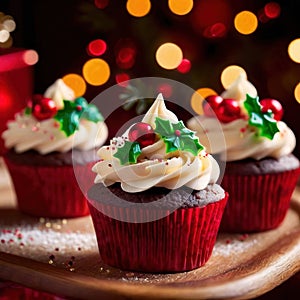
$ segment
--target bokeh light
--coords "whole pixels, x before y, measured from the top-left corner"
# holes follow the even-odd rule
[[[177,69],[179,72],[184,74],[189,72],[191,68],[191,64],[190,60],[186,59],[183,59],[179,65],[178,65]]]
[[[200,88],[194,92],[192,96],[190,101],[192,109],[198,114],[200,115],[203,114],[202,102],[203,102],[205,98],[211,95],[217,95],[217,94],[213,89],[209,88]]]
[[[294,94],[295,98],[297,101],[298,102],[300,103],[300,81],[296,86],[294,90]]]
[[[193,6],[193,0],[179,0],[181,1],[175,0],[169,0],[168,3],[169,8],[174,14],[179,15],[185,15],[189,13],[192,10]]]
[[[234,25],[236,30],[240,33],[246,35],[253,33],[257,28],[258,24],[258,22],[257,18],[255,14],[249,11],[242,11],[235,16],[234,21]]]
[[[156,54],[156,60],[157,62],[162,68],[170,70],[172,69],[176,69],[182,61],[183,57],[183,55],[182,51],[180,47],[173,43],[164,43],[157,49]]]
[[[223,70],[221,74],[221,82],[225,90],[226,89],[241,75],[246,77],[244,78],[247,78],[247,74],[245,70],[241,67],[237,65],[230,65]]]
[[[66,74],[66,75],[62,77],[62,79],[67,86],[68,86],[74,91],[75,97],[80,97],[84,95],[86,91],[86,83],[82,76],[79,75],[74,73],[69,73],[71,74]]]
[[[164,84],[160,84],[157,88],[157,92],[159,93],[163,93],[162,94],[164,98],[168,98],[172,96],[173,92],[173,89],[171,85],[167,83],[162,83]]]
[[[119,50],[116,59],[117,66],[123,69],[128,69],[132,67],[134,65],[135,61],[136,52],[135,48],[129,47],[124,47]]]
[[[1,30],[0,31],[0,42],[3,43],[4,43],[9,39],[10,35],[10,34],[7,30],[3,29]]]
[[[300,63],[300,38],[299,38],[297,39],[296,39],[291,42],[290,43],[288,47],[288,54],[291,59],[292,60],[297,63]]]
[[[264,12],[267,18],[273,19],[279,17],[279,16],[281,12],[281,8],[279,4],[275,2],[268,2],[264,7]]]
[[[23,55],[23,59],[25,64],[29,66],[32,65],[36,64],[39,58],[38,53],[34,50],[26,50]]]
[[[106,42],[101,39],[97,39],[90,42],[87,47],[87,51],[89,55],[94,56],[100,56],[105,53],[105,52],[107,48]]]
[[[109,0],[94,0],[94,3],[97,8],[102,9],[103,9],[108,6],[109,2]]]
[[[232,8],[229,1],[219,0],[201,0],[194,3],[193,9],[190,14],[190,22],[196,32],[202,35],[207,38],[217,38],[224,37],[227,33],[231,25],[232,21]]]
[[[126,4],[126,7],[129,14],[136,17],[142,17],[148,14],[151,8],[151,4],[150,0],[128,0]]]
[[[126,87],[128,84],[129,79],[130,81],[130,76],[126,73],[118,73],[117,75],[116,73],[115,79],[117,83],[118,84],[123,87]]]
[[[86,62],[85,63],[83,67],[83,76],[86,81],[90,84],[96,86],[102,85],[103,84],[107,82],[110,76],[110,68],[108,64],[105,60],[98,58],[94,58],[92,59],[91,59]]]

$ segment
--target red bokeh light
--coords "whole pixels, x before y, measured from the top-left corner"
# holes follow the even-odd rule
[[[214,38],[221,37],[225,36],[229,29],[233,19],[233,11],[228,1],[218,0],[202,0],[194,3],[194,7],[190,15],[190,21],[195,31],[209,38]]]
[[[277,18],[280,14],[281,10],[281,8],[279,4],[275,2],[268,2],[264,7],[264,12],[267,17],[271,19]]]
[[[188,73],[190,71],[191,67],[191,62],[187,59],[183,59],[177,68],[177,70],[181,73]]]
[[[109,0],[94,0],[94,3],[97,8],[102,9],[103,9],[108,6],[109,2]]]
[[[104,41],[100,39],[98,39],[91,41],[88,45],[87,50],[88,54],[92,56],[100,56],[105,53],[106,49],[107,49],[107,45],[106,45],[105,41]]]
[[[115,76],[115,81],[116,79],[117,84],[123,87],[126,87],[128,84],[129,79],[130,81],[130,76],[126,73],[120,73]]]
[[[225,36],[227,31],[227,30],[226,26],[222,23],[216,23],[212,25],[205,28],[203,32],[203,36],[209,38],[220,38]]]
[[[157,87],[157,91],[158,93],[162,93],[162,94],[164,98],[169,98],[172,94],[173,93],[173,89],[171,85],[167,83],[163,84],[162,84]]]

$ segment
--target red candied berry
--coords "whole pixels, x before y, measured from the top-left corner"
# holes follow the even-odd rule
[[[57,108],[55,103],[52,99],[43,97],[44,96],[39,95],[35,95],[33,98],[32,103],[33,103],[32,112],[33,116],[38,120],[43,120],[48,119],[54,116],[57,112]]]
[[[221,96],[215,95],[211,95],[207,97],[206,97],[205,101],[202,102],[203,110],[204,114],[209,117],[214,117],[216,116],[216,112],[220,104],[222,103],[223,99]]]
[[[154,131],[150,124],[144,123],[145,122],[141,122],[134,124],[130,129],[128,135],[130,141],[133,142],[135,141],[139,143],[142,148],[150,145],[154,143],[156,138],[155,132]]]
[[[273,117],[275,120],[280,121],[282,118],[283,114],[283,110],[282,106],[280,102],[274,99],[268,98],[260,100],[260,104],[262,105],[262,112],[267,112],[270,110],[272,111]]]
[[[224,99],[221,104],[220,104],[216,113],[219,120],[224,123],[227,123],[235,120],[241,118],[241,110],[237,101],[233,99]]]

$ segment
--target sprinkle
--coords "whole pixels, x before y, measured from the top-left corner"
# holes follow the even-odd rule
[[[112,163],[111,165],[109,162],[108,167],[112,167]]]
[[[5,242],[5,240],[3,239],[1,239],[1,243],[4,244]]]
[[[49,222],[47,222],[46,224],[45,222],[45,227],[49,228],[53,225]]]
[[[108,146],[107,145],[106,150],[109,150],[111,148]]]
[[[81,247],[77,247],[79,248],[76,250],[81,251]]]
[[[51,260],[54,260],[55,258],[55,256],[53,254],[49,256],[50,261]]]
[[[41,217],[39,220],[40,223],[45,223],[45,218]]]
[[[55,247],[55,251],[59,251],[59,250],[58,246],[56,249]]]
[[[62,222],[62,224],[65,224],[63,225],[67,224],[68,221],[65,219],[63,219]]]

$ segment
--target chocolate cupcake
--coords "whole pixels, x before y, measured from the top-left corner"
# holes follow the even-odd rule
[[[227,194],[216,182],[219,175],[219,167],[216,162],[206,151],[192,131],[188,130],[166,106],[160,94],[142,120],[134,124],[120,137],[113,138],[108,146],[101,147],[98,152],[100,160],[93,166],[93,171],[97,173],[94,186],[88,191],[88,197],[92,219],[97,237],[100,255],[104,263],[121,269],[148,272],[175,272],[191,270],[204,265],[211,255],[217,235],[223,211],[227,201]]]
[[[17,199],[18,208],[23,212],[34,216],[59,218],[78,217],[89,214],[89,209],[84,195],[78,184],[74,174],[74,167],[81,176],[83,188],[87,189],[93,182],[92,166],[97,160],[95,153],[95,147],[101,146],[107,139],[108,131],[100,113],[96,107],[88,104],[84,98],[75,98],[74,92],[60,79],[47,89],[44,95],[34,95],[32,100],[24,110],[16,114],[15,120],[9,121],[6,129],[2,135],[7,150],[4,157],[8,170],[11,176]],[[93,142],[89,141],[91,137],[95,138]]]
[[[259,100],[256,89],[242,74],[232,85],[219,96],[209,96],[203,104],[204,115],[194,117],[187,122],[189,128],[196,131],[199,137],[212,154],[219,157],[221,161],[227,162],[222,185],[231,195],[225,210],[220,229],[227,232],[259,232],[269,230],[277,227],[282,223],[290,204],[291,197],[296,185],[300,172],[300,166],[298,158],[292,152],[295,147],[296,139],[291,129],[281,120],[283,112],[280,102],[274,99],[265,99]],[[209,141],[218,140],[222,136],[226,142],[211,149]]]

